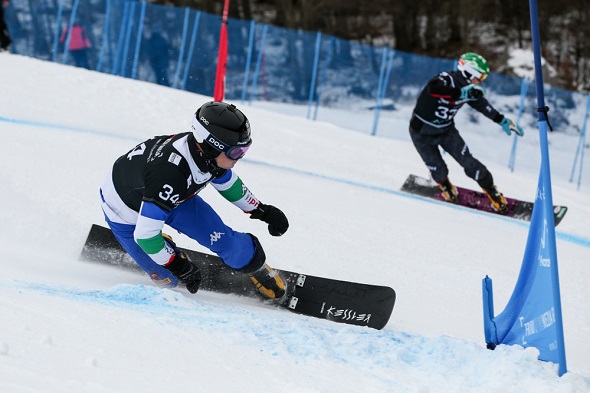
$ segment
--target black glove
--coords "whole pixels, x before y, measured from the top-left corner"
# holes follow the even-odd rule
[[[177,248],[175,243],[172,240],[170,236],[163,234],[163,236],[173,249],[175,253],[174,258],[165,265],[163,266],[174,275],[181,283],[185,285],[189,292],[193,294],[198,291],[202,278],[201,273],[197,265],[194,264],[183,251]]]
[[[279,209],[271,205],[267,205],[260,203],[257,209],[252,212],[250,218],[253,219],[258,219],[269,224],[268,229],[269,233],[273,236],[280,236],[284,234],[287,230],[289,226],[288,220],[283,212]]]
[[[475,100],[477,100],[481,98],[485,95],[485,91],[482,87],[475,85],[470,84],[460,89],[460,99]]]

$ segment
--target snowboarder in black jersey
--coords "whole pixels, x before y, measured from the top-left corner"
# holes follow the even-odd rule
[[[458,110],[466,103],[495,122],[500,124],[505,132],[509,135],[513,132],[520,136],[524,135],[522,128],[492,107],[485,97],[485,91],[480,85],[489,74],[490,70],[488,63],[483,57],[475,53],[470,52],[461,55],[458,61],[457,71],[441,72],[428,82],[419,96],[410,123],[410,134],[415,147],[429,170],[433,179],[437,182],[445,199],[452,202],[457,202],[457,190],[449,180],[447,166],[442,157],[439,146],[449,153],[464,169],[467,176],[477,181],[490,200],[493,208],[499,212],[507,208],[506,200],[494,184],[493,176],[483,164],[471,155],[468,147],[455,127],[454,117]]]
[[[222,196],[255,219],[266,222],[271,235],[280,236],[287,231],[289,224],[283,212],[277,208],[260,202],[232,169],[238,160],[243,157],[252,143],[250,125],[245,115],[233,105],[222,102],[207,102],[198,109],[192,119],[192,131],[173,135],[158,136],[141,143],[115,161],[111,171],[101,186],[100,193],[107,223],[122,246],[155,283],[171,287],[183,283],[191,293],[197,292],[201,279],[201,272],[162,230],[165,224],[190,237],[220,256],[224,263],[237,271],[249,275],[253,283],[265,297],[280,300],[285,294],[285,283],[275,270],[266,264],[264,251],[258,239],[252,234],[235,231],[224,223],[217,213],[197,194],[210,183]]]

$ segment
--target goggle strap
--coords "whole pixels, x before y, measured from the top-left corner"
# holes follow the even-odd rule
[[[197,118],[196,121],[193,121],[193,128],[194,132],[193,133],[198,143],[202,143],[208,138],[210,134],[198,120]]]

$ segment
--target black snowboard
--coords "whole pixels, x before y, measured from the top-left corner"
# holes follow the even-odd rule
[[[482,192],[456,187],[458,191],[458,200],[455,204],[471,208],[478,210],[526,221],[531,220],[534,203],[519,200],[511,198],[506,198],[508,206],[504,211],[498,212],[493,209],[487,196]],[[401,190],[409,193],[442,201],[447,202],[443,197],[437,184],[431,180],[414,175],[409,175],[402,187]],[[567,212],[568,208],[564,206],[554,206],[554,211],[555,227],[559,224]]]
[[[390,287],[349,282],[313,276],[277,269],[287,284],[287,295],[282,303],[266,300],[266,302],[280,308],[297,313],[337,322],[381,329],[386,325],[392,313],[396,298],[396,292]],[[263,300],[263,298],[246,275],[235,271],[228,267],[216,256],[187,249],[182,249],[194,263],[200,267],[203,277],[200,290],[250,297]],[[93,224],[81,254],[81,259],[119,267],[143,273],[139,267],[124,250],[109,229]]]

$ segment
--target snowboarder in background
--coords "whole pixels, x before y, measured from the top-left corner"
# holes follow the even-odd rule
[[[485,91],[480,85],[491,72],[488,63],[481,55],[470,52],[461,55],[458,61],[457,71],[441,72],[428,82],[419,96],[410,123],[410,135],[416,149],[429,170],[433,179],[438,183],[443,196],[447,201],[456,202],[458,197],[457,188],[449,181],[447,165],[442,157],[439,146],[451,155],[464,169],[466,175],[476,181],[488,197],[494,209],[500,211],[506,209],[507,203],[505,198],[495,185],[492,174],[483,164],[471,155],[468,147],[455,126],[454,117],[459,109],[466,103],[500,125],[509,136],[513,132],[520,136],[525,135],[522,128],[492,107],[485,97]]]
[[[235,231],[224,223],[218,214],[197,194],[210,183],[227,200],[255,219],[267,222],[270,235],[280,236],[287,231],[289,224],[283,212],[277,208],[260,202],[232,169],[248,150],[252,142],[249,122],[245,115],[233,105],[212,101],[204,104],[197,110],[192,119],[192,131],[173,135],[157,136],[140,144],[116,160],[100,189],[103,210],[108,224],[123,247],[156,284],[174,287],[180,282],[192,293],[197,293],[201,279],[199,268],[175,245],[170,236],[161,233],[165,224],[188,236],[218,255],[226,265],[238,272],[248,274],[253,283],[265,297],[280,300],[285,294],[285,283],[275,270],[266,264],[264,251],[258,239],[252,234]]]

